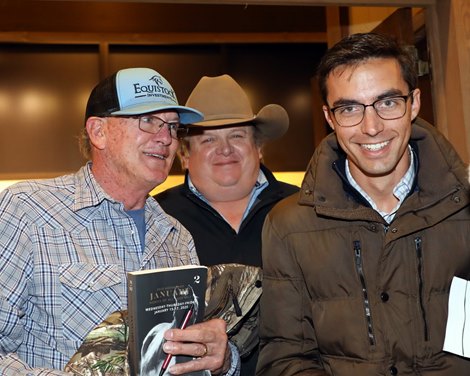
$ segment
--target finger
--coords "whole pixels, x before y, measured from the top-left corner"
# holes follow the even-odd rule
[[[185,374],[198,371],[207,370],[211,371],[220,369],[219,365],[220,363],[218,359],[211,355],[207,355],[204,357],[198,357],[183,363],[177,363],[172,365],[169,369],[171,374],[178,375]]]
[[[200,344],[203,346],[203,350],[201,355],[198,357],[202,358],[207,355],[208,355],[208,348],[206,344],[202,343]]]
[[[173,341],[188,342],[211,343],[211,342],[218,343],[226,342],[228,338],[226,334],[226,324],[224,320],[214,319],[206,322],[190,326],[183,330],[181,329],[171,329],[165,332],[165,339]]]
[[[184,355],[196,358],[201,358],[208,355],[209,351],[209,346],[203,343],[184,343],[180,342],[166,341],[163,346],[163,350],[167,353],[175,355]]]
[[[175,355],[181,355],[183,354],[194,358],[183,363],[175,364],[170,370],[171,373],[176,375],[203,370],[208,370],[215,374],[221,373],[221,370],[228,370],[230,366],[230,350],[227,344],[220,346],[213,346],[209,344],[195,343],[167,342],[164,345],[165,352],[174,354]]]

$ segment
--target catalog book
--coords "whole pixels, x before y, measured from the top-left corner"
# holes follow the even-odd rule
[[[207,281],[207,267],[196,265],[189,265],[176,267],[138,271],[128,273],[128,312],[129,334],[129,361],[132,376],[150,376],[171,375],[168,371],[161,373],[162,366],[168,356],[163,350],[164,339],[163,335],[166,330],[172,328],[179,328],[183,325],[188,326],[200,321],[204,318],[205,296]],[[169,367],[176,362],[184,362],[190,360],[190,357],[176,356],[171,359]],[[205,371],[191,373],[191,375],[204,376]]]

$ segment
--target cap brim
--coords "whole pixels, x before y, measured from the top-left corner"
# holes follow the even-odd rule
[[[175,110],[179,115],[181,124],[189,124],[202,121],[204,117],[202,113],[190,107],[184,106],[175,105],[167,106],[159,106],[155,104],[142,104],[137,106],[133,106],[119,111],[114,111],[109,115],[115,115],[119,116],[126,115],[137,115],[149,113],[159,111],[168,111]]]

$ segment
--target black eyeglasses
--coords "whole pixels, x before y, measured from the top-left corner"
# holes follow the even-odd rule
[[[338,124],[342,127],[352,127],[357,125],[362,122],[365,114],[365,109],[372,106],[379,117],[384,120],[395,120],[401,118],[405,115],[407,108],[406,104],[409,97],[413,94],[414,90],[411,90],[407,95],[399,96],[392,96],[376,100],[373,103],[369,104],[354,103],[335,107],[329,109]]]
[[[142,115],[138,116],[115,116],[126,118],[138,119],[139,123],[139,129],[145,132],[153,134],[158,134],[162,130],[164,126],[167,126],[171,136],[174,139],[180,139],[186,136],[188,132],[188,128],[184,126],[177,120],[168,122],[155,115]]]

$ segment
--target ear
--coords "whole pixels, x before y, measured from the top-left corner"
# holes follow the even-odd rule
[[[411,111],[411,119],[414,120],[418,115],[420,108],[420,89],[416,88],[418,89],[415,89],[412,96]]]
[[[334,132],[335,129],[335,125],[331,117],[331,113],[326,105],[323,105],[322,108],[325,118],[328,123],[330,127]]]
[[[91,145],[96,148],[101,150],[105,148],[106,142],[106,136],[104,130],[104,125],[106,120],[104,118],[94,117],[87,118],[86,125],[85,125],[88,133]]]
[[[189,162],[189,140],[179,140],[180,144],[178,150],[178,155],[182,169],[184,170],[188,170]]]
[[[181,156],[180,160],[183,170],[188,170],[189,168],[189,160],[188,156]]]
[[[259,159],[260,161],[264,158],[263,157],[262,147],[260,146],[257,147]]]

